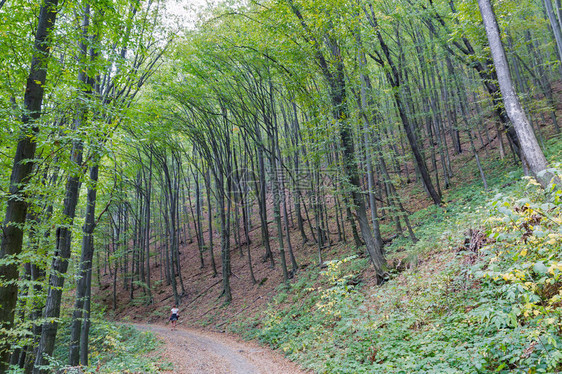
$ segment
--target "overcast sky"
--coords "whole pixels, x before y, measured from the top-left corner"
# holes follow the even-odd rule
[[[166,22],[171,26],[175,26],[181,28],[193,28],[197,19],[197,14],[204,9],[217,3],[217,0],[166,0]]]

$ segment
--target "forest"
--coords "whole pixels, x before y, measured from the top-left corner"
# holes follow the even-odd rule
[[[171,307],[178,304],[185,324],[261,342],[311,373],[551,373],[562,371],[562,144],[560,118],[562,112],[562,4],[560,0],[257,0],[192,3],[173,0],[0,0],[0,216],[2,223],[0,258],[0,374],[183,372],[149,356],[163,346],[153,334],[139,332],[134,323],[164,323]]]

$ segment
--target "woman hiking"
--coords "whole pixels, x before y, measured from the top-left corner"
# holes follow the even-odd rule
[[[169,319],[170,323],[171,321],[172,326],[171,330],[173,331],[176,330],[176,324],[179,318],[179,311],[178,306],[176,303],[171,310],[171,315]]]

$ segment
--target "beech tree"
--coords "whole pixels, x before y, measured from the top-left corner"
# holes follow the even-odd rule
[[[559,78],[559,8],[548,2],[524,1],[520,7],[504,2],[495,4],[496,18],[488,0],[479,0],[482,14],[465,2],[437,0],[398,0],[394,2],[359,0],[290,0],[224,4],[205,11],[196,27],[183,30],[171,41],[169,25],[160,23],[165,4],[158,1],[44,1],[38,6],[18,0],[0,2],[1,67],[0,82],[0,121],[7,130],[0,139],[0,208],[3,224],[0,265],[0,328],[7,333],[0,337],[1,374],[11,368],[37,374],[51,370],[57,335],[70,335],[67,363],[87,365],[92,293],[107,286],[106,306],[116,311],[128,302],[150,305],[168,298],[179,304],[194,301],[212,291],[227,305],[237,297],[237,284],[258,288],[270,277],[288,288],[303,266],[325,266],[330,248],[342,242],[350,253],[368,257],[379,285],[389,277],[384,246],[395,239],[414,244],[419,238],[410,216],[415,207],[434,204],[440,210],[454,188],[472,171],[485,190],[490,182],[490,162],[500,158],[508,165],[522,161],[546,188],[553,181],[540,146],[561,130],[557,120],[557,86]],[[197,272],[209,282],[202,290],[185,267],[189,257],[195,257]],[[248,275],[240,278],[231,267],[242,256]],[[61,307],[67,292],[75,288],[69,313]],[[58,328],[62,317],[70,319],[70,331]],[[155,291],[159,283],[170,289],[162,297]]]
[[[512,83],[510,72],[495,15],[493,9],[489,0],[479,0],[479,5],[490,46],[491,51],[506,111],[517,133],[521,146],[524,163],[528,163],[530,169],[540,182],[542,186],[546,188],[551,181],[554,175],[546,170],[548,166],[546,159],[540,147],[526,115],[517,96]]]
[[[44,94],[44,87],[47,77],[49,57],[51,46],[49,36],[55,24],[58,11],[58,0],[47,0],[41,5],[35,36],[33,54],[25,91],[24,102],[24,111],[22,115],[19,139],[13,161],[12,174],[10,180],[10,197],[7,204],[2,230],[2,236],[0,252],[0,273],[2,278],[0,285],[0,328],[10,331],[13,326],[18,288],[17,282],[19,270],[15,259],[21,253],[23,238],[23,226],[26,220],[28,204],[25,195],[25,188],[33,171],[36,146],[36,135],[40,129],[37,122],[41,116]],[[4,373],[6,369],[10,352],[10,341],[3,337],[0,341],[0,373]]]
[[[108,142],[132,101],[155,68],[166,43],[155,36],[158,14],[149,6],[141,8],[124,4],[110,8],[84,1],[77,5],[73,18],[68,16],[66,8],[58,6],[57,2],[45,1],[40,8],[30,70],[23,102],[18,146],[14,160],[11,185],[11,198],[7,200],[0,260],[2,279],[0,283],[1,323],[6,335],[1,337],[2,366],[0,371],[5,372],[8,361],[30,372],[46,372],[48,360],[53,351],[65,278],[72,252],[73,219],[80,202],[80,187],[86,178],[85,172],[90,165],[94,190],[98,177],[98,170]],[[82,312],[89,313],[90,284],[87,278],[93,249],[91,238],[95,224],[95,192],[88,194],[88,225],[84,228],[85,240],[81,278],[85,282],[79,282],[77,312],[73,332],[85,343],[82,361],[87,362],[88,321],[81,330]],[[124,35],[113,33],[122,10],[129,22]],[[14,316],[32,327],[32,339],[27,339],[22,327],[14,324]],[[58,74],[51,84],[46,81],[47,71],[52,64]],[[16,114],[19,95],[8,90]],[[9,3],[2,9],[27,9],[16,2]],[[46,222],[58,228],[52,237]],[[14,84],[10,78],[1,82],[4,88]],[[33,288],[19,281],[20,277],[31,282]],[[64,15],[60,24],[54,23],[60,13]],[[127,60],[127,51],[132,51],[133,59]],[[17,72],[17,59],[10,63]],[[59,193],[65,196],[63,202],[57,199]],[[48,271],[47,258],[53,259]],[[29,303],[32,308],[30,313],[25,313]],[[23,249],[26,239],[31,245]],[[79,339],[72,348],[80,347]],[[137,20],[134,15],[138,13],[143,16]],[[44,284],[48,274],[49,285]],[[68,44],[61,42],[66,36]],[[28,231],[28,240],[23,234]],[[27,342],[20,348],[20,342]]]

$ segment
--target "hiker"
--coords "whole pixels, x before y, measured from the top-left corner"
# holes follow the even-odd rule
[[[169,319],[171,321],[172,327],[172,331],[175,330],[176,324],[179,318],[179,311],[177,303],[171,310],[171,315]]]

